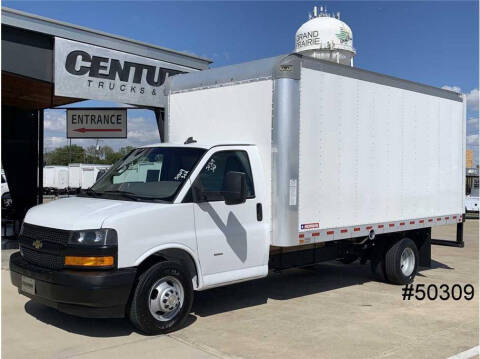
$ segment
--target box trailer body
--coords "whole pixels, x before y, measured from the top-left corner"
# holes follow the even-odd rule
[[[67,166],[45,166],[43,170],[43,186],[45,191],[55,193],[61,192],[67,189],[69,185],[69,170]]]
[[[135,149],[119,161],[88,190],[69,198],[34,207],[26,215],[19,240],[21,252],[10,256],[11,280],[21,293],[67,313],[83,316],[121,317],[126,314],[137,328],[148,333],[164,333],[179,327],[188,315],[193,301],[193,292],[267,276],[270,269],[278,270],[332,260],[369,262],[373,272],[381,278],[397,284],[412,283],[419,265],[430,266],[431,226],[457,223],[457,244],[461,244],[465,194],[465,98],[461,94],[294,54],[188,74],[172,76],[165,87],[168,102],[163,132],[167,142]],[[70,164],[70,187],[80,187],[80,164]]]
[[[107,170],[110,168],[110,165],[92,164],[73,163],[69,165],[69,186],[71,190],[85,189],[89,188],[96,182],[99,172]]]
[[[94,165],[94,182],[95,182],[102,176],[106,173],[111,166],[112,165],[104,165],[98,164],[100,165]],[[93,186],[93,183],[92,184]]]
[[[172,78],[169,87],[166,140],[170,142],[181,142],[190,136],[201,142],[226,143],[230,141],[252,144],[258,147],[263,161],[268,195],[265,212],[271,222],[271,245],[288,246],[356,237],[366,235],[373,229],[377,234],[462,221],[464,207],[465,100],[460,94],[367,71],[296,55],[291,55],[201,72]]]
[[[68,184],[69,189],[73,190],[77,189],[81,187],[81,164],[79,163],[72,163],[68,165],[69,174],[68,179],[69,186]]]

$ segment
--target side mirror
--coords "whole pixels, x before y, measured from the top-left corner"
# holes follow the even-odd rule
[[[246,173],[241,172],[230,171],[226,173],[224,181],[224,189],[222,193],[224,197],[226,205],[231,205],[243,203],[246,201],[247,194]]]

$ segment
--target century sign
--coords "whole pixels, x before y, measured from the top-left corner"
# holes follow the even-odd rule
[[[167,68],[173,66],[164,62],[131,54],[56,37],[55,42],[55,95],[69,97],[119,102],[123,103],[156,107],[163,107],[163,85],[167,77],[177,74],[188,70],[174,64],[177,69]]]
[[[77,108],[75,109],[67,109],[67,138],[127,138],[127,109],[114,109]]]

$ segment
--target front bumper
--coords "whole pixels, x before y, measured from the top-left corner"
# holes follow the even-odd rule
[[[97,271],[62,270],[51,270],[28,263],[18,252],[11,255],[10,260],[11,283],[17,287],[19,292],[35,301],[69,314],[84,317],[105,318],[124,317],[126,308],[136,275],[136,268],[126,268],[113,270]],[[35,280],[35,295],[22,291],[22,275]]]

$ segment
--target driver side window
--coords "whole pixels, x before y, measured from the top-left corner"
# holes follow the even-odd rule
[[[195,181],[195,186],[199,186],[205,195],[205,201],[224,201],[224,195],[223,197],[225,175],[231,171],[246,173],[247,191],[247,198],[255,198],[251,169],[247,153],[244,151],[222,151],[213,154],[207,162]]]

